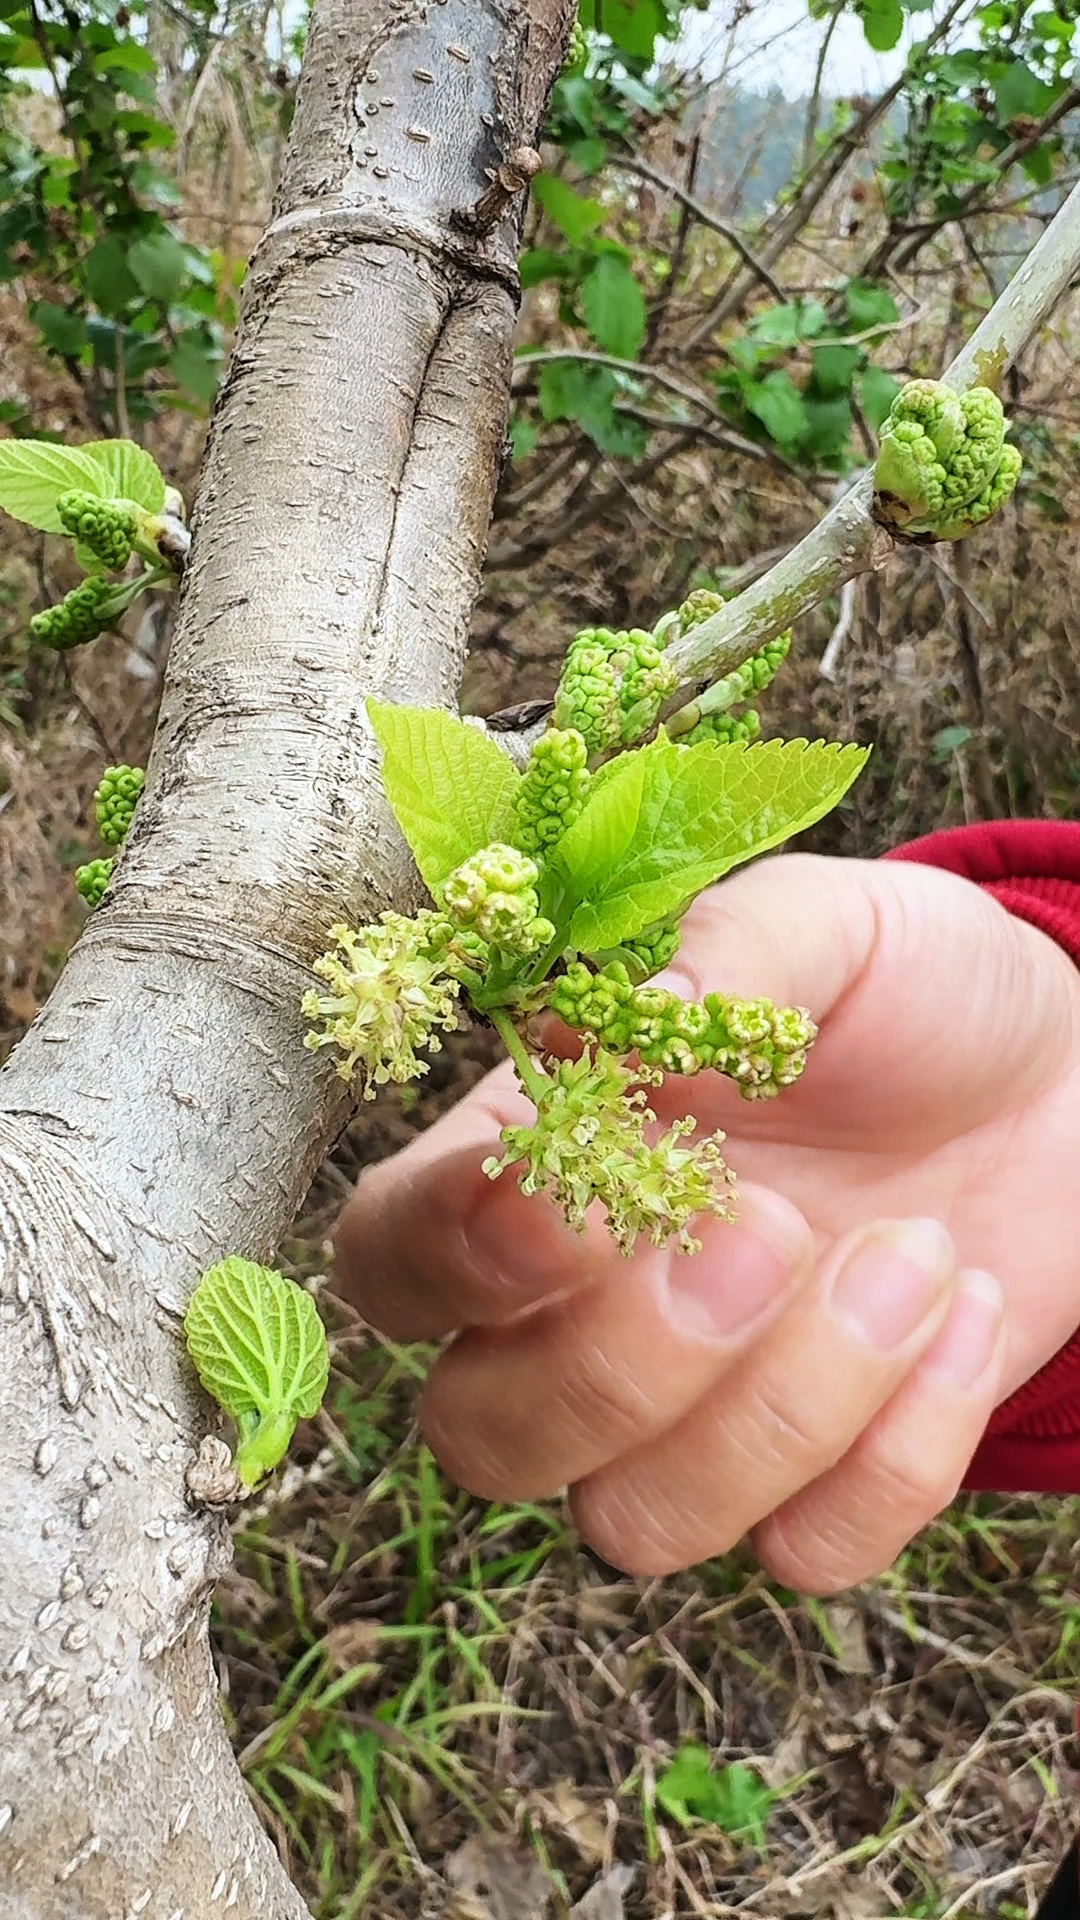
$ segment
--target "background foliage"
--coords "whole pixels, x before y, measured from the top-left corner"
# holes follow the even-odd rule
[[[558,1508],[488,1509],[445,1487],[409,1426],[423,1354],[380,1346],[326,1293],[336,1331],[331,1399],[271,1509],[245,1518],[218,1619],[225,1702],[252,1791],[319,1917],[381,1913],[543,1916],[551,1887],[592,1900],[591,1920],[662,1914],[1026,1914],[1070,1822],[1066,1745],[1079,1614],[1071,1581],[1072,1511],[974,1501],[943,1522],[887,1579],[827,1607],[799,1606],[735,1563],[642,1590],[580,1561]],[[589,56],[559,80],[525,232],[512,435],[464,697],[479,712],[550,691],[567,638],[590,621],[650,622],[694,585],[745,583],[794,541],[865,464],[898,379],[940,370],[1080,173],[1074,7],[1062,0],[810,1],[815,30],[802,99],[739,84],[748,36],[769,32],[770,12],[697,0],[582,0]],[[305,16],[261,1],[0,0],[0,432],[73,439],[132,433],[192,499],[207,414],[228,352],[246,256],[259,233],[291,111]],[[1006,813],[1075,815],[1079,783],[1077,306],[1067,301],[1009,379],[1026,472],[1015,505],[974,541],[902,557],[802,623],[768,712],[778,731],[875,742],[871,768],[816,844],[864,856],[939,824]],[[97,845],[91,800],[103,763],[145,759],[168,647],[171,608],[163,601],[85,653],[61,657],[29,649],[26,618],[74,584],[63,543],[4,524],[0,570],[0,1055],[32,1019],[84,917],[69,876]],[[330,1223],[358,1169],[425,1125],[490,1063],[487,1040],[474,1034],[446,1052],[425,1088],[364,1115],[323,1170],[284,1256],[292,1271],[323,1286]],[[854,15],[897,75],[872,96],[836,93],[826,52]],[[711,47],[706,78],[679,50],[686,27]]]

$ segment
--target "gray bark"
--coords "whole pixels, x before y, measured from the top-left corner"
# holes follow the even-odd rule
[[[304,1913],[253,1813],[221,1728],[207,1638],[208,1595],[230,1552],[226,1523],[186,1498],[185,1475],[213,1419],[183,1353],[178,1319],[202,1267],[233,1250],[267,1260],[349,1108],[325,1056],[304,1052],[298,1000],[330,923],[414,899],[414,872],[382,800],[362,704],[368,692],[421,704],[454,703],[500,461],[515,307],[516,209],[479,237],[450,216],[476,203],[508,154],[532,143],[571,22],[573,0],[321,0],[272,222],[251,266],[238,345],[215,419],[198,502],[193,553],[145,794],[111,892],[78,943],[52,998],[0,1077],[0,1910],[3,1920],[296,1920]]]

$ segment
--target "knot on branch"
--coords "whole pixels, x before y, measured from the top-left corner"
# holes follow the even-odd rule
[[[453,210],[449,221],[456,228],[478,238],[488,235],[504,217],[515,200],[526,191],[542,164],[539,153],[531,147],[523,146],[514,150],[492,175],[489,185],[472,208]]]

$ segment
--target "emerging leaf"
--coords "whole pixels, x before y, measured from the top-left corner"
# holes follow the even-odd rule
[[[151,455],[132,441],[123,438],[92,442],[78,449],[79,454],[93,460],[102,473],[100,489],[109,498],[128,501],[154,514],[160,513],[165,505],[166,482]]]
[[[412,851],[425,884],[433,891],[470,856],[494,842],[514,842],[517,824],[513,801],[521,777],[506,754],[485,734],[440,709],[397,706],[368,699],[367,712],[382,751],[382,778],[387,797]]]
[[[280,1273],[233,1255],[204,1273],[193,1294],[183,1322],[187,1347],[204,1388],[232,1417],[242,1433],[236,1468],[247,1485],[253,1485],[283,1456],[297,1420],[315,1414],[325,1391],[330,1366],[326,1335],[313,1299],[301,1287]]]
[[[74,448],[25,439],[10,439],[0,443],[0,507],[14,518],[45,532],[60,533],[64,530],[55,505],[62,495],[74,489],[109,498],[112,489],[100,465],[87,448]]]
[[[571,940],[580,952],[593,953],[618,945],[680,911],[697,893],[732,869],[806,829],[836,805],[865,762],[869,750],[801,741],[680,747],[663,738],[615,763],[616,771],[594,785],[584,811],[557,848],[558,863],[579,904],[571,922]]]

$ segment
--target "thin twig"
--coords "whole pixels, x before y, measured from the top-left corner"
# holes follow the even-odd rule
[[[618,154],[611,162],[612,166],[635,175],[649,182],[681,203],[699,223],[711,229],[724,238],[751,272],[761,281],[778,301],[783,302],[786,297],[783,289],[764,262],[757,257],[736,227],[725,221],[687,189],[636,155]]]

